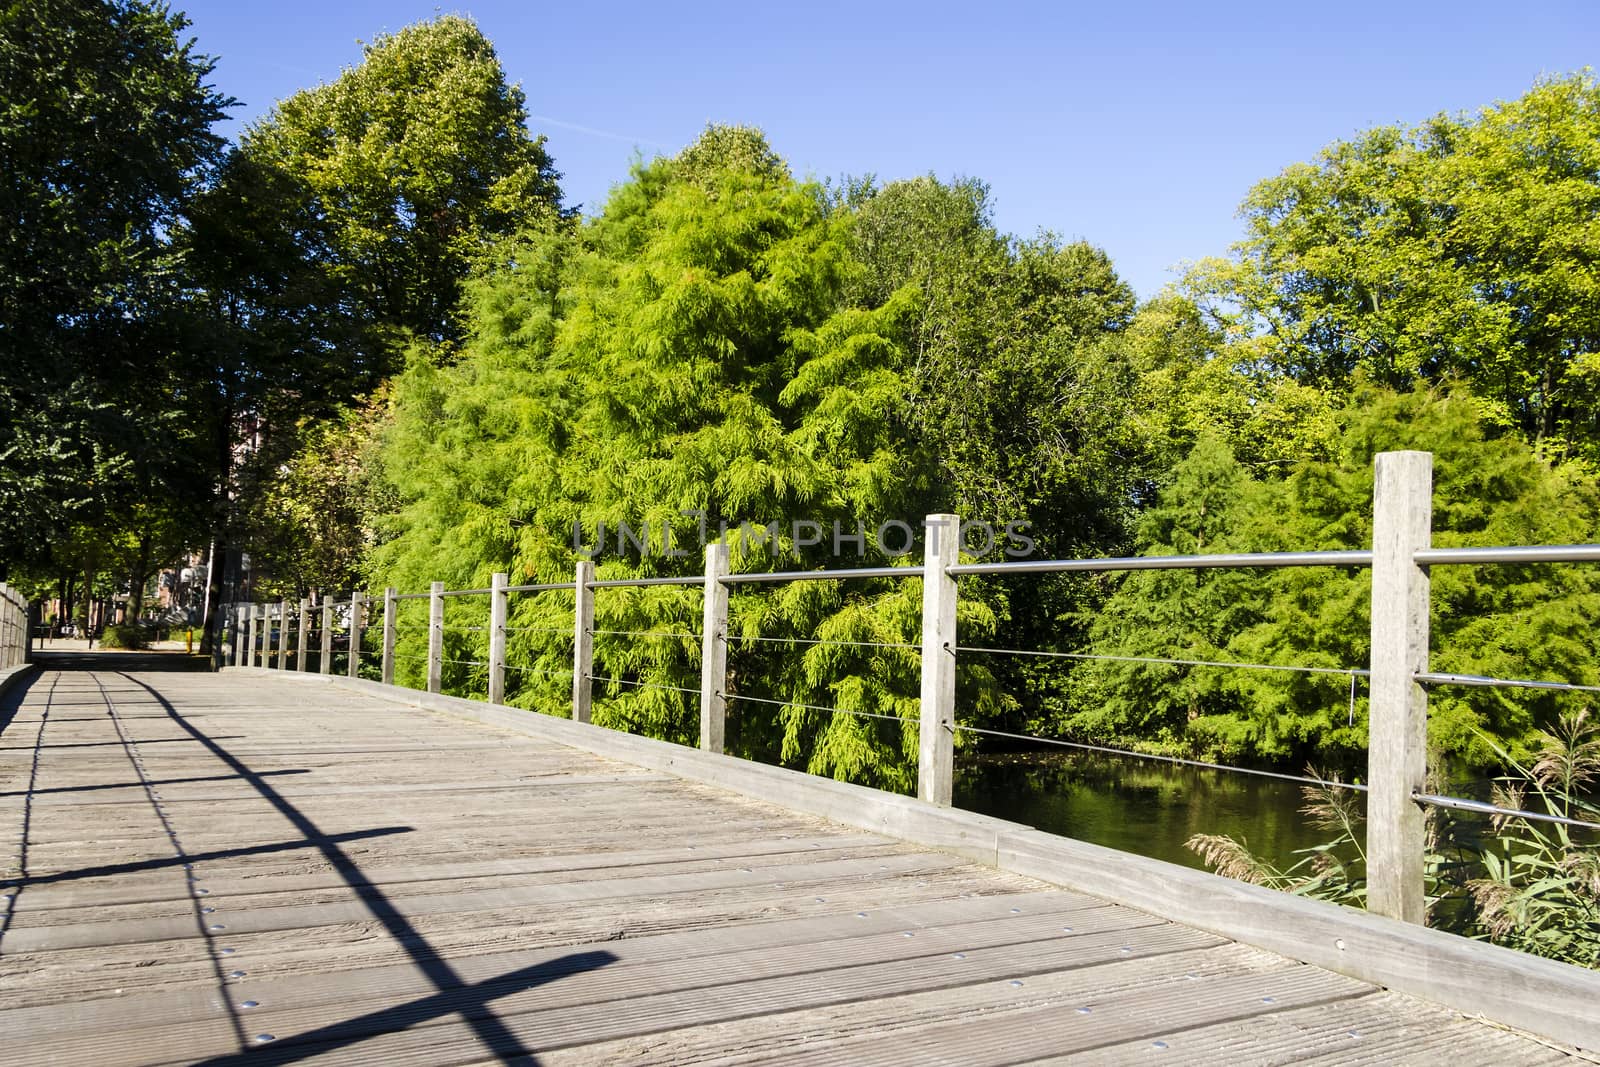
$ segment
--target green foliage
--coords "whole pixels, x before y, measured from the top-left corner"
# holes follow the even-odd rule
[[[714,192],[722,175],[730,172],[741,173],[774,182],[787,181],[791,176],[787,165],[773,150],[762,132],[754,127],[709,123],[701,135],[674,158],[672,172],[675,180],[689,182]]]
[[[468,288],[474,332],[458,365],[441,369],[418,357],[397,382],[383,465],[401,501],[374,567],[385,583],[412,589],[431,579],[483,585],[492,570],[507,569],[520,581],[562,581],[571,575],[575,523],[590,545],[603,522],[611,548],[599,557],[601,576],[697,572],[700,512],[711,540],[730,525],[740,569],[821,564],[832,545],[797,546],[787,532],[794,518],[845,526],[924,514],[930,483],[897,434],[906,402],[894,337],[908,309],[904,298],[874,308],[840,307],[839,295],[850,267],[844,236],[850,219],[831,212],[822,193],[736,151],[710,169],[730,135],[715,130],[682,157],[645,166],[581,232],[533,231],[501,250],[497,266]],[[737,600],[728,691],[781,704],[735,703],[735,744],[749,752],[804,761],[815,771],[907,788],[915,729],[804,709],[809,704],[913,714],[916,672],[876,673],[873,661],[811,659],[807,674],[782,666],[788,650],[753,639],[865,631],[903,643],[916,632],[915,594],[888,582],[830,590],[806,585]],[[657,686],[696,689],[698,591],[651,588],[608,591],[597,602],[597,629],[665,637],[599,637],[596,673],[611,680],[595,720],[682,741],[697,733],[693,695]],[[512,661],[558,672],[570,656],[558,631],[570,630],[570,595],[517,598]],[[555,706],[567,683],[523,671],[513,699]],[[651,555],[615,551],[618,523],[650,524]],[[775,523],[785,531],[776,545],[738,536],[739,523]],[[682,558],[664,557],[668,523]]]
[[[1502,815],[1493,816],[1486,829],[1430,807],[1425,885],[1430,925],[1584,967],[1600,968],[1600,852],[1591,833],[1559,823]],[[1306,804],[1301,811],[1331,838],[1305,851],[1298,862],[1282,870],[1252,854],[1246,842],[1223,835],[1196,835],[1187,842],[1218,874],[1273,888],[1359,907],[1365,905],[1366,879],[1363,820],[1356,797],[1333,781],[1303,788]],[[1589,794],[1600,777],[1600,730],[1584,710],[1563,714],[1552,732],[1536,731],[1530,767],[1501,752],[1511,771],[1495,781],[1492,801],[1499,807],[1591,823],[1600,822],[1600,808]]]
[[[1483,875],[1465,883],[1478,922],[1491,940],[1537,954],[1600,969],[1600,851],[1592,831],[1575,830],[1563,824],[1495,816],[1490,837],[1478,851]],[[1497,779],[1492,799],[1498,806],[1600,824],[1600,805],[1594,802],[1593,789],[1600,780],[1600,728],[1585,710],[1565,715],[1552,733],[1542,733],[1529,768],[1506,756],[1512,772]]]
[[[320,229],[313,263],[336,279],[342,308],[322,308],[323,315],[352,314],[358,323],[384,334],[450,343],[462,334],[455,314],[463,276],[491,242],[540,216],[557,216],[558,179],[540,139],[527,134],[524,94],[508,83],[492,46],[469,18],[448,14],[381,37],[366,47],[363,62],[334,81],[287,98],[242,138],[241,151],[249,162],[288,182]],[[365,384],[370,389],[390,368],[381,362]]]
[[[246,517],[255,569],[265,577],[254,586],[257,595],[295,599],[311,590],[331,594],[359,587],[360,569],[374,536],[366,520],[390,504],[384,487],[376,478],[377,440],[383,408],[381,397],[372,403],[344,411],[339,416],[305,425],[298,434],[298,450],[274,471],[266,484],[248,489],[244,498],[253,505]]]
[[[1131,485],[1146,473],[1139,465],[1143,443],[1131,437],[1135,375],[1120,346],[1110,343],[1133,319],[1134,297],[1102,251],[1082,242],[1063,244],[1046,234],[1033,241],[1010,242],[993,230],[984,185],[970,180],[944,185],[929,177],[856,191],[857,217],[851,232],[853,251],[864,268],[853,280],[854,293],[869,306],[910,285],[918,296],[904,328],[911,427],[928,453],[938,457],[954,509],[968,519],[1033,521],[1043,553],[1058,554],[1115,543],[1123,534]]]
[[[146,648],[152,639],[151,633],[143,626],[137,623],[108,625],[104,630],[99,642],[102,648],[134,650]]]
[[[1167,291],[1140,307],[1126,331],[1117,340],[1136,376],[1126,435],[1153,453],[1153,467],[1169,471],[1207,437],[1228,446],[1241,464],[1256,474],[1280,473],[1303,459],[1330,457],[1338,431],[1335,413],[1340,404],[1335,390],[1309,385],[1267,370],[1260,365],[1260,343],[1219,322],[1183,295]]]
[[[1140,525],[1140,548],[1150,554],[1362,548],[1371,544],[1372,458],[1379,452],[1413,447],[1435,453],[1434,540],[1440,546],[1569,543],[1587,541],[1596,521],[1595,487],[1569,468],[1552,469],[1519,440],[1486,432],[1473,399],[1463,391],[1395,393],[1368,389],[1339,414],[1334,456],[1299,463],[1283,478],[1257,478],[1246,471],[1223,443],[1203,438]],[[1203,752],[1232,759],[1317,760],[1355,766],[1365,748],[1364,694],[1351,703],[1350,676],[1101,661],[1076,672],[1069,728],[1096,736],[1133,739],[1165,749]],[[1092,624],[1094,654],[1348,668],[1366,663],[1369,621],[1365,571],[1294,567],[1271,572],[1155,571],[1129,573]],[[1586,568],[1541,566],[1438,568],[1433,577],[1433,667],[1439,671],[1500,677],[1546,677],[1590,683],[1600,675],[1590,636],[1600,616],[1600,581]],[[1441,689],[1430,700],[1430,744],[1439,752],[1477,766],[1495,765],[1498,757],[1485,737],[1522,754],[1539,726],[1553,721],[1558,697],[1533,691]]]
[[[1340,385],[1358,369],[1391,386],[1463,376],[1500,418],[1543,448],[1599,462],[1600,282],[1592,268],[1600,246],[1593,220],[1600,211],[1600,85],[1589,72],[1541,82],[1522,98],[1494,105],[1473,116],[1440,116],[1416,129],[1384,127],[1327,147],[1315,164],[1298,164],[1255,186],[1243,205],[1250,236],[1236,248],[1236,260],[1206,264],[1193,281],[1200,291],[1260,325],[1264,359],[1304,382]]]
[[[557,177],[540,139],[527,134],[523,94],[507,82],[493,48],[469,19],[445,15],[380,38],[366,47],[363,62],[330,83],[294,95],[249,129],[195,209],[182,238],[199,285],[192,301],[209,332],[204,424],[218,501],[212,521],[219,542],[249,544],[262,588],[287,595],[347,586],[370,539],[369,517],[385,508],[366,475],[365,442],[373,433],[382,385],[412,349],[445,362],[463,333],[458,311],[463,282],[496,243],[521,229],[559,220]]]
[[[460,361],[447,369],[417,357],[397,383],[383,463],[402,504],[387,523],[372,573],[384,583],[414,589],[431,580],[482,586],[495,568],[541,582],[570,576],[573,531],[649,523],[654,553],[602,554],[601,575],[697,572],[699,543],[728,531],[740,570],[851,565],[834,555],[833,526],[852,538],[861,522],[867,555],[879,555],[878,525],[960,505],[968,517],[1036,522],[1052,545],[1115,537],[1117,414],[1133,402],[1125,358],[1096,346],[1132,316],[1132,296],[1097,249],[1045,239],[1013,245],[993,232],[980,186],[922,181],[856,189],[847,203],[794,179],[756,131],[714,126],[680,155],[643,166],[580,231],[532,228],[496,250],[493,267],[469,286],[464,307],[473,329]],[[734,747],[814,771],[904,790],[912,786],[916,739],[916,716],[917,660],[920,584],[905,581],[764,589],[735,596],[730,672]],[[599,629],[628,632],[597,642],[597,670],[611,687],[596,719],[678,740],[693,737],[697,655],[697,590],[608,591],[598,600]],[[570,598],[555,594],[522,605],[512,652],[551,674],[520,678],[519,701],[565,703],[563,637]],[[1011,708],[991,670],[969,663],[959,682],[967,722],[989,721]],[[1012,591],[991,583],[963,597],[963,633],[982,637],[1011,617]],[[795,544],[793,522],[817,523],[823,544]],[[667,523],[686,559],[663,557]],[[816,710],[829,706],[891,717],[889,722]],[[783,532],[775,544],[751,534],[770,522]],[[798,646],[820,638],[852,645]]]
[[[120,513],[142,500],[190,496],[194,476],[191,425],[181,401],[187,382],[173,229],[221,147],[210,128],[230,103],[205,84],[213,65],[180,37],[187,22],[161,5],[140,0],[19,0],[0,8],[0,154],[7,162],[6,192],[0,196],[0,481],[0,562],[35,559],[74,522],[115,528]]]

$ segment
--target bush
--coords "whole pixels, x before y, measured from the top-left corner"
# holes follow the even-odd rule
[[[100,641],[101,648],[118,649],[141,649],[147,647],[152,637],[151,632],[142,625],[129,623],[106,626]]]
[[[1426,877],[1429,925],[1584,967],[1600,969],[1600,848],[1593,831],[1574,830],[1563,824],[1496,815],[1485,832],[1430,807]],[[1305,812],[1331,839],[1305,851],[1295,864],[1283,870],[1252,854],[1244,842],[1224,835],[1194,835],[1187,844],[1218,874],[1294,893],[1364,908],[1366,892],[1366,861],[1361,817],[1353,795],[1330,782],[1304,788]],[[1554,732],[1539,732],[1536,759],[1529,768],[1502,751],[1511,771],[1495,781],[1493,800],[1497,806],[1590,823],[1600,822],[1600,808],[1591,791],[1600,780],[1600,726],[1585,709],[1561,716]]]

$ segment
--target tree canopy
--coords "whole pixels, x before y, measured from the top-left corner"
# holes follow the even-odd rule
[[[1550,455],[1600,462],[1600,278],[1594,267],[1600,244],[1600,83],[1589,72],[1543,81],[1522,97],[1464,116],[1441,115],[1415,128],[1381,127],[1326,148],[1315,163],[1298,164],[1252,188],[1242,208],[1249,234],[1230,262],[1213,261],[1197,274],[1196,287],[1205,297],[1226,303],[1262,330],[1261,359],[1300,381],[1340,386],[1358,369],[1392,387],[1459,376],[1494,407],[1495,418],[1517,429]]]
[[[338,78],[282,100],[228,148],[213,130],[230,102],[206,83],[213,68],[182,39],[185,20],[149,0],[19,0],[0,10],[0,142],[11,174],[0,200],[0,557],[83,576],[113,567],[137,601],[151,568],[200,543],[253,565],[256,593],[291,597],[353,585],[483,587],[496,570],[528,583],[563,581],[587,554],[606,576],[696,574],[702,544],[726,536],[743,571],[911,559],[895,525],[943,511],[1025,533],[1042,556],[1364,547],[1370,538],[1371,457],[1386,448],[1434,451],[1439,543],[1593,541],[1600,469],[1600,88],[1591,72],[1549,79],[1481,112],[1368,131],[1258,184],[1244,200],[1245,240],[1142,305],[1094,244],[998,232],[986,186],[976,178],[801,180],[755,127],[714,124],[676,155],[641,161],[588,218],[562,208],[556,167],[489,41],[469,18],[446,14],[376,38]],[[1157,572],[964,580],[962,637],[1083,659],[961,656],[961,721],[1240,759],[1354,764],[1365,741],[1363,666],[1367,611],[1362,577],[1338,570],[1252,574]],[[909,789],[916,745],[918,581],[881,579],[754,588],[734,596],[732,748],[844,778]],[[1592,681],[1599,591],[1582,569],[1500,568],[1435,574],[1435,664],[1447,671]],[[600,721],[681,740],[693,735],[698,593],[656,586],[608,593],[599,600]],[[1558,710],[1551,695],[1478,690],[1434,695],[1434,747],[1473,764],[1522,753]],[[565,705],[569,603],[553,592],[515,601],[512,700],[549,711]],[[478,687],[481,629],[450,629],[446,686]],[[1232,671],[1158,660],[1235,661],[1313,669]]]
[[[1369,631],[1368,579],[1364,569],[1287,568],[1274,571],[1148,571],[1128,573],[1092,622],[1090,652],[1101,656],[1285,665],[1324,671],[1238,670],[1112,659],[1096,659],[1077,672],[1069,726],[1095,736],[1140,737],[1165,748],[1220,756],[1357,765],[1366,740],[1364,686],[1345,671],[1366,666]],[[1552,469],[1524,442],[1485,423],[1473,398],[1462,389],[1441,395],[1421,386],[1404,394],[1365,386],[1336,416],[1338,427],[1331,456],[1299,462],[1285,477],[1254,477],[1218,437],[1203,437],[1140,523],[1140,550],[1153,554],[1349,549],[1370,547],[1374,456],[1379,452],[1417,448],[1434,453],[1434,544],[1441,546],[1580,543],[1593,537],[1600,505],[1593,482],[1571,468]],[[1497,566],[1435,568],[1432,578],[1433,668],[1441,672],[1497,677],[1545,677],[1594,684],[1600,663],[1590,637],[1600,619],[1600,579],[1588,568],[1547,565],[1508,568]],[[1565,699],[1531,690],[1439,689],[1430,697],[1430,743],[1439,751],[1484,767],[1496,763],[1496,741],[1521,754]]]
[[[452,343],[463,334],[457,315],[462,280],[494,240],[559,212],[559,181],[541,138],[528,133],[524,95],[507,81],[493,47],[470,19],[448,14],[380,37],[365,47],[363,61],[333,81],[285,99],[241,138],[240,152],[250,164],[286,181],[317,228],[308,256],[336,281],[336,304],[321,309],[325,315],[347,314],[376,332],[391,356],[410,340]],[[380,349],[360,386],[367,392],[396,366]]]
[[[9,173],[0,193],[0,563],[37,560],[77,522],[103,529],[134,522],[132,509],[155,496],[192,497],[191,425],[183,410],[190,390],[181,307],[180,263],[171,236],[223,146],[212,127],[230,102],[206,83],[213,66],[184,39],[185,18],[145,0],[19,0],[0,9],[0,150]]]

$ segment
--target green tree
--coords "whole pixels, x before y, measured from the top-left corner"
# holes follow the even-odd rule
[[[376,39],[360,63],[329,84],[295,94],[248,130],[196,210],[184,239],[199,286],[193,297],[198,319],[210,331],[206,385],[206,449],[216,489],[212,525],[214,545],[253,548],[253,558],[274,590],[302,592],[348,582],[365,535],[359,516],[368,487],[347,469],[370,414],[366,405],[415,345],[446,361],[463,332],[456,313],[463,281],[494,244],[523,228],[559,220],[559,188],[542,139],[529,135],[521,90],[508,84],[493,48],[470,19],[447,15]],[[213,592],[220,595],[221,568],[213,568]],[[308,542],[291,548],[291,534]]]
[[[73,522],[111,529],[131,507],[188,493],[192,436],[184,410],[191,383],[185,374],[186,338],[179,320],[180,272],[171,236],[222,146],[211,128],[230,103],[205,83],[213,64],[182,37],[187,21],[160,4],[138,0],[19,0],[0,9],[0,149],[9,175],[0,196],[0,476],[0,565],[39,554]]]
[[[354,381],[356,394],[368,392],[389,373],[400,348],[411,338],[448,344],[461,338],[456,312],[462,278],[494,241],[540,218],[557,217],[560,190],[542,138],[528,134],[524,94],[508,82],[492,46],[471,19],[449,14],[380,37],[365,47],[363,61],[334,81],[285,99],[242,137],[240,151],[254,167],[268,169],[274,181],[288,182],[305,215],[318,223],[306,257],[337,280],[337,302],[319,309],[334,324],[345,314],[373,334],[367,349],[343,352],[347,364],[365,360]],[[348,344],[348,326],[333,330],[343,346]]]
[[[1211,262],[1198,271],[1193,282],[1206,299],[1259,329],[1263,360],[1304,382],[1345,387],[1357,368],[1391,387],[1461,376],[1506,425],[1514,426],[1539,448],[1600,462],[1600,355],[1600,280],[1592,269],[1600,244],[1593,220],[1600,212],[1600,84],[1587,72],[1541,82],[1524,96],[1468,116],[1441,115],[1416,128],[1384,127],[1327,147],[1315,163],[1295,165],[1252,189],[1243,207],[1249,235],[1230,262]]]
[[[381,582],[414,589],[430,579],[479,586],[498,568],[523,581],[562,581],[571,575],[575,523],[590,546],[605,523],[608,548],[597,556],[601,576],[698,573],[701,517],[709,540],[728,526],[739,570],[809,567],[832,561],[832,523],[853,536],[861,519],[870,553],[884,519],[919,519],[943,493],[930,468],[906,443],[908,399],[900,337],[916,302],[909,288],[868,307],[842,299],[854,266],[847,237],[854,220],[815,185],[794,182],[752,134],[714,128],[681,156],[644,165],[579,232],[530,233],[501,250],[500,266],[469,287],[470,340],[458,364],[442,369],[419,355],[398,381],[383,465],[401,501],[374,566]],[[818,638],[902,646],[916,637],[920,584],[879,581],[858,584],[802,583],[737,596],[729,678],[733,750],[905,790],[915,777],[916,656],[901,647],[793,645]],[[694,680],[698,657],[698,591],[669,588],[603,591],[597,609],[597,638],[597,673],[609,679],[596,721],[684,741],[695,734]],[[570,597],[519,596],[513,611],[514,700],[554,710],[564,705],[569,682],[537,674],[569,661]],[[617,548],[618,526],[650,524],[650,552]],[[794,520],[816,522],[826,534],[817,546],[792,537]],[[844,708],[906,719],[896,723],[813,710],[807,706]],[[667,523],[682,558],[665,557]],[[778,523],[776,543],[754,531]]]
[[[297,428],[297,450],[259,485],[245,484],[243,498],[251,508],[243,518],[249,532],[253,569],[262,576],[254,591],[270,597],[296,598],[312,594],[331,596],[360,587],[361,571],[374,540],[372,517],[392,506],[382,482],[376,477],[377,437],[381,431],[385,400],[381,393],[373,401]],[[260,468],[252,464],[248,472],[255,476]]]
[[[1126,548],[1137,502],[1150,480],[1159,436],[1144,432],[1137,363],[1127,333],[1135,318],[1133,293],[1117,276],[1105,253],[1083,242],[1063,243],[1045,233],[1032,240],[1009,239],[993,228],[985,185],[969,179],[945,183],[926,177],[882,186],[860,182],[843,193],[857,214],[849,237],[861,269],[852,281],[851,297],[869,305],[904,291],[912,302],[899,340],[909,355],[904,373],[910,400],[903,417],[919,452],[938,465],[939,506],[990,524],[1027,523],[1038,554],[1047,557],[1114,554]],[[1082,635],[1057,620],[1074,619],[1098,598],[1097,582],[1077,575],[1030,576],[1013,580],[966,579],[962,596],[997,617],[999,646],[1030,650],[1070,646]],[[998,679],[1025,727],[1059,701],[1056,672],[1021,657],[973,657]]]
[[[1381,451],[1414,448],[1435,453],[1434,543],[1440,546],[1563,543],[1590,541],[1598,513],[1594,483],[1569,466],[1553,469],[1520,440],[1485,426],[1474,399],[1462,389],[1443,396],[1424,389],[1398,394],[1368,388],[1340,413],[1335,454],[1299,463],[1284,477],[1254,478],[1220,443],[1203,439],[1141,525],[1141,549],[1150,554],[1362,548],[1371,544],[1372,458]],[[1195,667],[1098,659],[1077,672],[1069,729],[1177,750],[1240,758],[1358,766],[1365,747],[1365,694],[1346,675]],[[1267,572],[1130,572],[1093,623],[1092,655],[1276,664],[1337,670],[1366,666],[1369,619],[1365,570],[1290,568]],[[1586,567],[1437,567],[1432,576],[1433,664],[1437,671],[1516,678],[1547,678],[1592,684],[1600,669],[1590,636],[1600,616],[1600,580]],[[1540,730],[1553,725],[1564,698],[1542,692],[1439,687],[1430,699],[1430,743],[1437,753],[1478,767],[1498,764],[1497,742],[1521,758]]]

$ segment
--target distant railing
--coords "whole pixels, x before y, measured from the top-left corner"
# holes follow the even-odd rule
[[[0,583],[0,670],[7,670],[24,664],[29,660],[31,638],[29,601],[6,583]]]
[[[378,660],[380,681],[393,685],[400,602],[428,600],[426,689],[441,693],[445,650],[444,602],[447,597],[487,596],[486,625],[456,628],[488,633],[487,661],[460,661],[486,671],[489,702],[504,703],[506,670],[556,674],[506,664],[509,594],[566,590],[574,595],[571,718],[590,722],[594,682],[696,693],[684,687],[594,674],[594,636],[671,637],[701,641],[699,700],[701,749],[724,751],[727,702],[801,708],[918,725],[918,797],[939,806],[953,803],[955,732],[1023,740],[1362,791],[1367,794],[1368,910],[1414,923],[1424,922],[1425,805],[1595,827],[1600,826],[1430,793],[1426,788],[1427,686],[1468,685],[1600,691],[1564,682],[1436,674],[1428,670],[1430,566],[1600,562],[1600,545],[1436,549],[1431,547],[1432,456],[1422,452],[1393,452],[1376,456],[1373,550],[959,563],[959,517],[950,514],[928,515],[924,566],[730,574],[727,544],[707,545],[703,575],[596,580],[593,562],[579,562],[572,582],[513,586],[505,573],[493,574],[490,587],[452,591],[435,581],[426,594],[384,590],[381,652],[362,652],[368,598],[359,593],[321,606],[319,671],[334,671],[333,637],[342,630],[348,643],[345,672],[359,678],[362,656]],[[1231,669],[1309,672],[1349,676],[1353,715],[1356,681],[1364,676],[1369,684],[1367,784],[1328,783],[1300,776],[1001,731],[960,723],[955,719],[955,664],[962,653],[1126,660]],[[1340,668],[1080,654],[958,645],[956,618],[958,579],[965,576],[1176,569],[1246,569],[1326,566],[1368,568],[1371,574],[1371,650],[1368,668]],[[802,645],[869,645],[919,651],[921,685],[917,719],[726,692],[729,589],[739,584],[866,579],[922,579],[922,628],[920,644],[738,637]],[[702,626],[699,633],[637,633],[594,629],[595,590],[650,586],[702,587]],[[235,606],[236,664],[311,669],[307,649],[311,604],[301,600],[297,614],[287,603]],[[297,646],[290,652],[287,633],[298,628]]]

